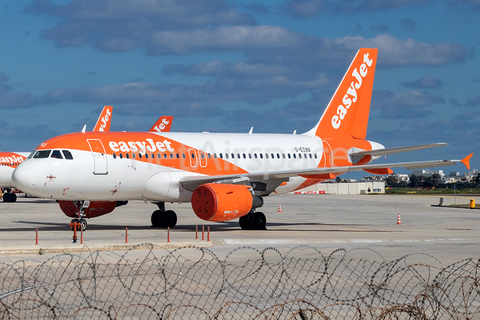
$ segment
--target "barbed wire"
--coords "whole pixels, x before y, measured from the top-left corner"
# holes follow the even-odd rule
[[[480,318],[480,289],[479,260],[466,259],[444,267],[434,256],[422,254],[410,254],[392,261],[387,261],[372,249],[336,250],[327,256],[313,247],[298,246],[283,254],[279,249],[271,247],[260,250],[250,247],[240,247],[233,250],[222,260],[207,248],[186,247],[170,251],[158,249],[154,250],[152,245],[141,245],[149,250],[133,252],[134,248],[120,255],[112,252],[85,252],[78,254],[60,254],[44,262],[26,260],[0,266],[0,312],[2,319],[251,319],[467,319]]]

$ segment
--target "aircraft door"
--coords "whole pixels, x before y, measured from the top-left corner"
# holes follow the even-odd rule
[[[196,168],[198,166],[198,162],[197,157],[198,159],[197,153],[195,149],[189,149],[190,162],[190,166],[193,168]]]
[[[323,141],[323,157],[322,164],[323,162],[323,167],[332,167],[333,165],[333,151],[329,143],[325,141]]]
[[[202,167],[202,168],[207,166],[207,157],[206,153],[200,150],[199,151],[200,163],[200,167]]]
[[[94,162],[94,169],[93,173],[96,175],[104,175],[108,174],[107,167],[107,159],[103,143],[98,139],[87,139],[87,141],[91,149]]]

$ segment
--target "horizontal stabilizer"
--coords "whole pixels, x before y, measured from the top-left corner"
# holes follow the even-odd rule
[[[401,153],[406,152],[426,149],[445,146],[449,145],[446,143],[434,143],[432,144],[418,145],[414,146],[400,147],[380,149],[367,151],[354,152],[349,154],[349,155],[353,157],[374,156],[380,156]]]

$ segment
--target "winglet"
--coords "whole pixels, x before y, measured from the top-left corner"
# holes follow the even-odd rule
[[[111,106],[105,106],[102,111],[93,130],[94,131],[106,132],[110,131],[110,127],[112,112],[113,107]]]
[[[473,153],[469,154],[468,156],[461,160],[461,161],[467,168],[467,170],[470,170],[470,158],[472,157]]]

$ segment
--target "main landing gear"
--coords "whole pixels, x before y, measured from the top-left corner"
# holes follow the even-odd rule
[[[244,230],[266,230],[266,219],[265,215],[261,212],[256,212],[252,210],[250,213],[244,216],[240,217],[239,221],[240,227]]]
[[[3,202],[16,202],[17,199],[17,195],[9,190],[11,189],[6,189],[6,191],[3,195]]]
[[[151,216],[151,219],[152,227],[160,227],[167,228],[167,227],[171,228],[175,227],[175,226],[177,222],[177,216],[175,212],[171,210],[165,210],[165,203],[163,202],[159,202],[157,203],[156,203],[159,209],[159,210],[154,211]]]

